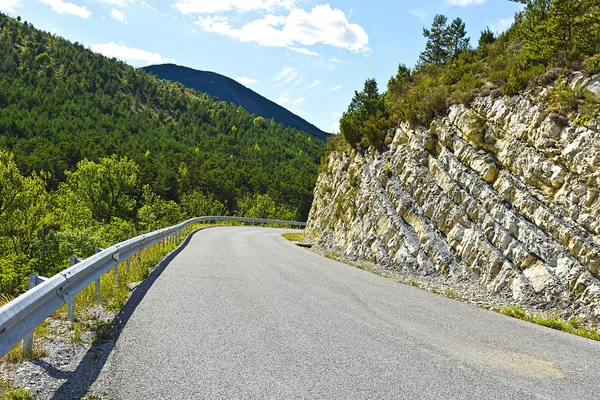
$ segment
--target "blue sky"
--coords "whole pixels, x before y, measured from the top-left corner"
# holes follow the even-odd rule
[[[39,28],[78,42],[100,53],[121,59],[136,67],[171,62],[197,69],[216,72],[238,80],[257,92],[289,109],[325,131],[337,132],[339,118],[348,105],[355,90],[360,90],[366,78],[376,78],[381,89],[385,89],[387,81],[396,72],[399,62],[413,67],[425,45],[422,29],[430,26],[435,14],[445,14],[450,19],[461,17],[465,23],[472,44],[476,44],[480,32],[487,26],[498,32],[507,29],[520,6],[507,0],[423,0],[418,2],[337,0],[101,0],[0,0],[0,10],[14,17],[19,16]]]

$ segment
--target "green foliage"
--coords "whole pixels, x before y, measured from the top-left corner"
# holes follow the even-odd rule
[[[495,35],[494,34],[489,28],[487,26],[485,30],[481,32],[480,37],[478,43],[478,48],[481,48],[485,46],[493,43],[496,39]]]
[[[441,75],[425,74],[421,73],[416,75],[411,86],[404,95],[399,97],[393,93],[389,93],[390,99],[387,103],[391,105],[390,113],[401,120],[408,121],[417,125],[428,126],[435,117],[445,113],[448,105],[447,101],[449,94],[449,87],[441,81]]]
[[[306,236],[304,232],[291,233],[290,231],[290,233],[286,233],[282,234],[283,237],[288,240],[294,242],[302,242]]]
[[[183,211],[188,218],[191,218],[203,216],[222,216],[227,215],[228,210],[226,205],[217,199],[210,193],[206,194],[198,190],[182,195],[181,206]]]
[[[397,74],[389,80],[384,98],[384,114],[392,121],[406,121],[416,125],[427,126],[437,117],[445,114],[449,105],[459,103],[469,105],[482,90],[500,88],[504,95],[513,96],[528,86],[533,78],[546,73],[549,68],[561,67],[570,69],[581,68],[582,62],[590,73],[600,73],[600,0],[516,0],[526,5],[524,11],[518,13],[512,26],[505,32],[496,37],[488,27],[481,33],[476,51],[470,49],[464,23],[457,17],[449,26],[447,16],[436,15],[430,29],[424,29],[423,34],[427,39],[426,48],[421,54],[418,67],[412,70],[401,64]],[[598,107],[593,99],[578,100],[576,104],[565,91],[556,93],[553,103],[563,111],[567,109],[579,110],[578,123],[586,124]],[[366,136],[363,127],[365,118],[351,106],[340,122],[345,139],[354,146],[362,142]]]
[[[16,387],[13,383],[4,380],[0,380],[0,400],[27,400],[34,399],[30,392],[24,389]]]
[[[114,156],[103,158],[97,163],[84,159],[78,163],[76,171],[66,173],[66,189],[72,192],[83,205],[91,211],[93,217],[96,221],[103,222],[109,221],[114,217],[126,219],[131,217],[136,205],[136,192],[138,180],[138,167],[135,162],[125,157],[120,159]]]
[[[585,67],[590,73],[595,74],[600,74],[600,53],[598,53],[588,58],[584,61],[584,65]]]
[[[380,94],[375,79],[367,79],[364,85],[363,91],[359,92],[355,91],[355,95],[347,110],[343,115],[340,121],[340,131],[347,143],[356,148],[360,145],[364,147],[373,146],[376,148],[380,148],[382,144],[382,131],[389,126],[388,121],[388,114],[385,107],[383,95]]]
[[[572,318],[568,320],[557,318],[548,318],[543,316],[532,314],[520,307],[513,305],[507,305],[493,310],[513,318],[519,319],[558,330],[573,334],[597,341],[600,341],[600,334],[595,327],[591,328],[583,326],[583,321],[577,318]]]
[[[183,220],[183,215],[178,204],[171,200],[168,201],[153,193],[149,185],[145,185],[143,189],[142,202],[142,207],[138,209],[138,222],[142,231],[147,232],[156,230],[165,227],[177,224]]]
[[[464,51],[469,49],[469,45],[470,39],[466,37],[465,23],[459,18],[454,19],[448,27],[447,22],[447,17],[444,15],[435,15],[431,29],[423,29],[423,34],[427,41],[425,50],[420,55],[419,60],[420,66],[437,66],[444,65]]]
[[[422,65],[441,65],[445,63],[448,57],[447,40],[447,17],[444,15],[435,15],[431,28],[432,29],[427,29],[423,28],[423,35],[427,40],[426,47],[424,51],[420,54],[419,61]]]
[[[596,0],[529,0],[522,2],[526,4],[525,10],[518,17],[517,33],[523,47],[521,54],[527,66],[541,64],[547,67],[579,68],[584,56],[590,56],[600,51],[600,2]]]
[[[116,157],[115,162],[125,159],[137,163],[137,180],[131,192],[122,192],[125,196],[116,202],[96,195],[101,186],[93,187],[98,204],[86,204],[97,221],[109,221],[112,215],[123,219],[134,219],[137,213],[132,198],[138,202],[143,185],[149,184],[152,191],[164,199],[178,202],[184,194],[197,190],[210,194],[228,206],[228,214],[236,210],[236,199],[248,192],[269,192],[277,201],[297,210],[302,219],[307,217],[312,199],[318,163],[326,147],[321,140],[308,140],[310,135],[250,114],[230,103],[221,102],[207,95],[185,88],[180,84],[161,80],[143,71],[86,50],[83,46],[37,30],[30,24],[23,24],[0,13],[0,148],[13,152],[19,170],[27,177],[35,171],[46,171],[48,188],[53,192],[82,161],[96,164],[89,173],[98,172],[103,158]],[[80,199],[84,194],[78,190],[77,194]]]
[[[548,102],[547,111],[560,113],[564,115],[567,115],[578,110],[578,102],[580,95],[564,82],[559,82],[548,95]]]
[[[595,117],[600,111],[600,99],[596,96],[588,91],[584,90],[578,86],[572,88],[563,81],[559,81],[554,87],[546,96],[547,106],[546,111],[558,113],[566,117],[575,112],[578,117],[573,121],[578,124],[585,125]]]
[[[311,205],[318,163],[325,149],[325,144],[309,135],[257,117],[229,103],[222,102],[174,83],[157,79],[141,70],[91,52],[78,43],[72,43],[0,14],[0,196],[0,293],[15,296],[26,290],[28,275],[32,273],[50,276],[69,266],[69,256],[90,257],[97,247],[105,248],[136,234],[180,222],[185,215],[232,214],[249,193],[266,193],[276,204],[276,213],[292,219],[306,218]]]
[[[239,209],[235,212],[237,216],[251,218],[261,218],[293,221],[297,220],[297,213],[293,210],[283,205],[278,206],[272,198],[267,194],[254,193],[253,195],[246,195],[238,201],[238,205]]]

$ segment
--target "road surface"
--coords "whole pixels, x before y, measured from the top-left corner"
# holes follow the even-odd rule
[[[185,248],[172,259],[149,288],[128,319],[98,379],[112,399],[236,399],[241,398],[312,399],[600,399],[600,343],[517,320],[410,287],[322,257],[293,245],[281,237],[282,230],[251,227],[224,227],[207,229],[196,233]]]

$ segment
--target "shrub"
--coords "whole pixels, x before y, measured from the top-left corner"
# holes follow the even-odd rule
[[[600,53],[597,53],[584,61],[584,66],[590,73],[595,74],[600,74]]]

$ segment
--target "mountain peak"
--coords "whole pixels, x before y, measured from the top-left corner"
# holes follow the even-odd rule
[[[213,72],[197,70],[188,67],[170,64],[154,65],[142,68],[148,72],[154,74],[160,78],[178,82],[189,88],[206,93],[221,100],[230,102],[245,109],[251,114],[255,114],[282,124],[308,133],[314,137],[325,141],[331,135],[323,131],[281,106],[257,93],[233,79]]]

